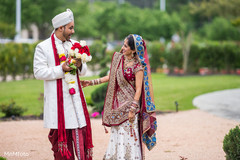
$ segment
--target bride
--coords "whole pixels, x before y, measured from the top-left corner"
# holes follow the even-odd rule
[[[153,103],[153,95],[152,91],[150,69],[148,65],[147,51],[145,43],[141,36],[134,34],[130,34],[125,39],[120,52],[115,52],[112,59],[110,71],[110,74],[101,78],[89,81],[82,81],[82,85],[85,87],[91,85],[96,85],[102,83],[109,82],[104,105],[104,110],[102,120],[103,125],[111,128],[111,135],[108,147],[103,159],[106,160],[115,160],[119,159],[124,160],[139,160],[144,159],[144,146],[141,144],[145,144],[150,151],[156,144],[156,132],[157,125],[154,110],[155,112],[155,106]]]

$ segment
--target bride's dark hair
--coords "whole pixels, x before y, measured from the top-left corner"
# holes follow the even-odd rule
[[[135,45],[133,36],[131,34],[126,37],[126,38],[128,41],[128,45],[129,45],[131,50],[135,50]]]

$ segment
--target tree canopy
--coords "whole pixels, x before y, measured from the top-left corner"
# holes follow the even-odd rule
[[[107,2],[98,0],[94,1],[82,0],[53,0],[49,1],[37,0],[33,1],[29,0],[21,0],[22,8],[22,16],[21,20],[22,24],[22,28],[28,29],[31,24],[36,24],[39,30],[40,39],[44,39],[48,37],[52,30],[51,19],[57,14],[64,11],[69,8],[73,11],[75,20],[75,35],[79,38],[90,38],[99,39],[103,36],[106,36],[108,40],[122,39],[127,35],[131,33],[139,34],[143,36],[148,40],[158,40],[162,37],[168,40],[170,40],[173,34],[181,32],[189,33],[188,31],[193,30],[195,34],[209,38],[210,33],[212,27],[211,23],[216,23],[215,19],[219,17],[223,19],[220,23],[228,23],[229,26],[225,28],[224,32],[230,29],[232,33],[239,33],[240,19],[240,12],[239,8],[240,4],[240,0],[184,0],[180,1],[176,0],[170,0],[166,1],[166,12],[161,12],[159,9],[159,0],[155,0],[155,8],[139,8],[128,3],[119,4],[114,1],[107,1]],[[4,37],[13,38],[15,34],[15,27],[16,1],[2,0],[0,2],[0,37]],[[220,27],[219,32],[223,32]]]

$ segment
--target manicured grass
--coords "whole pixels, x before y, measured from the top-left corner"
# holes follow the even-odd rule
[[[43,109],[43,101],[38,100],[40,96],[40,94],[44,92],[44,82],[41,80],[32,79],[28,79],[28,80],[15,81],[7,82],[0,82],[0,104],[8,104],[13,100],[17,103],[15,104],[24,107],[22,108],[27,108],[27,111],[23,114],[26,115],[39,115],[42,113]],[[96,88],[92,87],[89,87],[86,89],[84,89],[85,97],[90,96],[92,91]],[[4,114],[0,112],[0,116],[1,118]],[[98,78],[95,76],[90,79]]]
[[[165,111],[170,110],[175,110],[175,101],[177,101],[179,105],[179,110],[187,110],[195,108],[192,104],[193,98],[199,95],[206,93],[220,90],[236,88],[240,88],[240,76],[234,75],[225,75],[203,76],[168,76],[160,74],[152,74],[153,85],[154,95],[156,107],[159,110]]]
[[[20,80],[22,81],[2,82],[0,84],[0,104],[9,104],[11,100],[14,100],[15,101],[17,105],[24,107],[22,108],[27,108],[27,110],[24,115],[38,115],[43,112],[42,111],[41,101],[37,100],[40,95],[40,93],[43,93],[43,81],[35,80]]]
[[[206,93],[214,91],[235,88],[240,88],[240,76],[230,75],[201,76],[168,76],[161,74],[152,74],[153,85],[154,93],[154,97],[157,110],[166,111],[172,110],[171,111],[175,110],[175,106],[174,102],[177,101],[179,104],[179,110],[186,110],[193,109],[192,101],[194,97]],[[43,91],[43,81],[37,80],[21,80],[23,81],[3,82],[0,83],[0,104],[5,103],[9,103],[12,98],[16,103],[16,104],[28,109],[23,115],[39,115],[42,111],[42,103],[37,99]],[[99,86],[90,87],[84,88],[85,97],[89,97],[94,90]],[[81,79],[93,79],[98,78],[95,76],[93,77],[86,77]],[[4,116],[1,112],[0,116]]]

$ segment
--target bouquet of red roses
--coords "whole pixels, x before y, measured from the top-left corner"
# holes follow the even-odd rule
[[[91,61],[92,57],[89,50],[88,46],[86,45],[86,41],[80,41],[80,43],[74,43],[69,52],[70,58],[78,58],[82,59],[83,62],[87,62]]]
[[[77,42],[73,44],[69,52],[68,58],[67,59],[64,53],[60,54],[59,53],[59,57],[61,62],[62,63],[66,61],[67,61],[68,65],[73,69],[69,72],[66,72],[65,75],[65,80],[68,84],[69,88],[69,92],[71,95],[75,94],[75,88],[77,87],[76,83],[77,81],[76,77],[77,67],[75,66],[76,60],[77,59],[81,59],[81,61],[86,63],[87,62],[91,61],[92,57],[89,50],[88,46],[87,46],[85,41],[80,41],[80,43]]]
[[[83,60],[81,61],[83,62],[87,62],[91,61],[92,57],[89,50],[88,46],[86,45],[86,41],[80,41],[80,43],[77,42],[73,44],[73,45],[69,51],[69,56],[67,60],[69,67],[71,67],[72,68],[71,73],[71,74],[75,75],[76,73],[77,67],[75,65],[76,61],[75,58]]]

